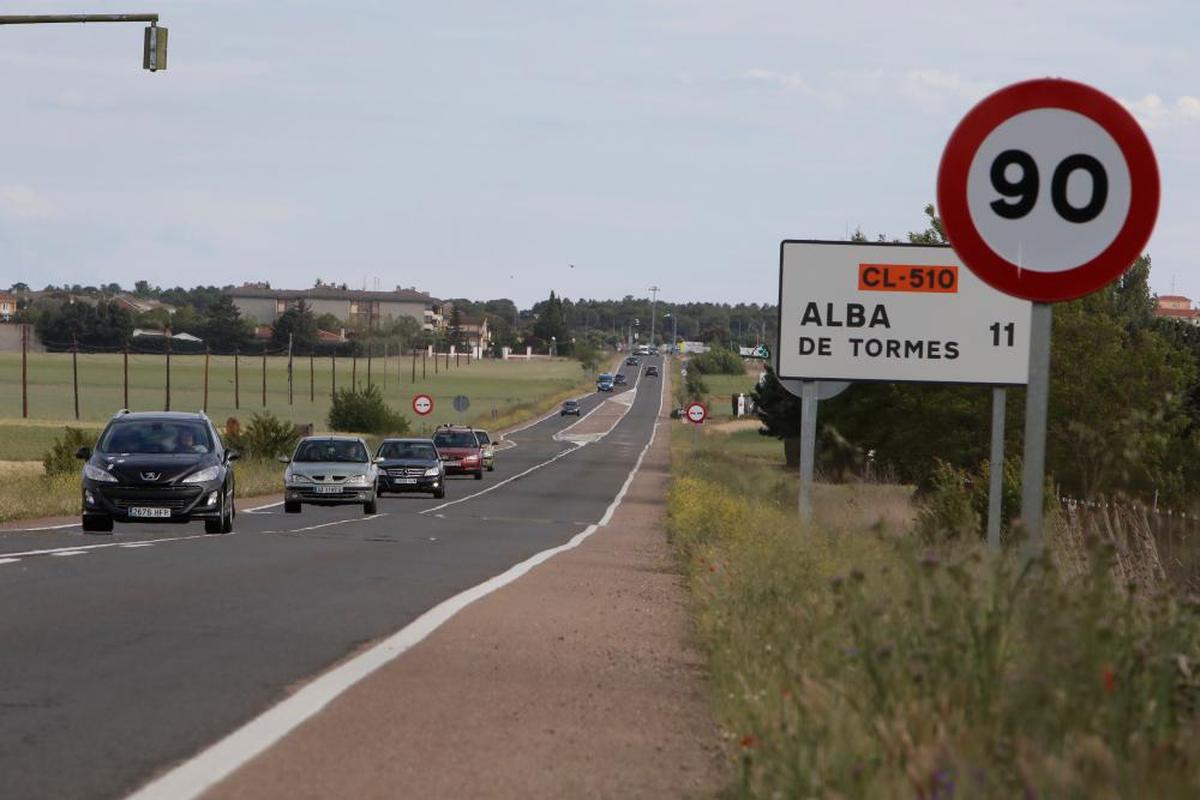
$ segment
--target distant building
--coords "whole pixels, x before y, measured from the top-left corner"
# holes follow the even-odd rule
[[[486,316],[472,317],[464,316],[460,326],[463,341],[466,346],[473,349],[478,348],[481,352],[490,349],[492,337]]]
[[[302,300],[315,316],[331,314],[352,329],[369,330],[406,316],[415,320],[426,330],[437,330],[444,327],[441,301],[413,288],[390,291],[363,291],[324,285],[302,290],[270,289],[261,284],[246,284],[241,287],[225,290],[224,294],[230,296],[242,315],[264,325],[269,325],[290,308],[295,307]]]
[[[1157,305],[1153,312],[1156,317],[1176,319],[1192,325],[1200,326],[1200,309],[1193,308],[1190,299],[1184,296],[1172,295],[1162,295],[1156,297]]]
[[[17,304],[16,297],[11,294],[0,292],[0,321],[8,322],[16,315],[17,309]]]

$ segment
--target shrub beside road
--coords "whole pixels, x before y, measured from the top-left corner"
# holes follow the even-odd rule
[[[1016,551],[993,556],[974,538],[922,538],[914,532],[909,488],[886,486],[817,486],[817,525],[805,529],[795,516],[795,478],[755,452],[778,454],[778,443],[743,432],[698,445],[676,423],[668,527],[690,581],[701,640],[708,653],[713,703],[739,774],[730,796],[839,797],[1184,797],[1200,784],[1200,739],[1195,738],[1200,702],[1200,599],[1128,560],[1149,557],[1106,537],[1085,537],[1058,522],[1048,560],[1024,566]]]

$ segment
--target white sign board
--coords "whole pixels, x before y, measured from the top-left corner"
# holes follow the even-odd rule
[[[1027,382],[1031,303],[996,291],[964,267],[949,246],[785,240],[781,245],[778,361],[780,379],[929,382],[1022,385]]]

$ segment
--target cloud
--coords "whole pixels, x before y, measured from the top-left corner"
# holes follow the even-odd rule
[[[55,207],[46,196],[27,186],[21,185],[2,185],[0,189],[0,216],[15,220],[27,220],[46,219],[55,215]]]
[[[926,68],[909,70],[904,74],[903,87],[904,93],[918,100],[928,102],[939,102],[946,99],[974,101],[981,99],[994,88],[991,83],[967,80],[958,73]]]
[[[743,78],[769,84],[790,91],[796,91],[808,94],[814,94],[814,91],[808,81],[796,74],[783,73],[775,71],[755,68],[747,70],[743,73]]]
[[[1192,123],[1200,120],[1200,98],[1188,95],[1180,95],[1172,105],[1164,101],[1159,95],[1151,93],[1133,102],[1122,99],[1121,101],[1138,120],[1147,128],[1163,128],[1170,125]]]

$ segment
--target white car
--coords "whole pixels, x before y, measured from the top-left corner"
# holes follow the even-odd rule
[[[289,465],[284,473],[285,513],[300,513],[303,504],[320,505],[362,504],[365,514],[377,514],[378,469],[364,441],[360,437],[346,436],[313,436],[302,439],[291,457],[284,456],[279,459]]]

